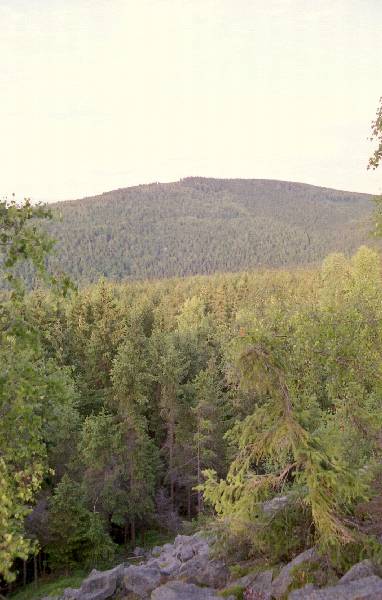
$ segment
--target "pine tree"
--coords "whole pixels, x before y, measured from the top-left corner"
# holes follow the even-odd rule
[[[233,526],[243,530],[256,522],[262,501],[272,497],[283,489],[289,489],[308,507],[319,540],[324,544],[343,544],[357,539],[357,534],[348,517],[355,503],[367,494],[370,474],[364,467],[378,450],[377,435],[381,422],[380,381],[375,376],[382,367],[381,341],[375,330],[375,325],[381,318],[380,301],[381,284],[377,254],[362,248],[350,262],[334,256],[323,265],[319,304],[315,306],[297,307],[286,313],[271,305],[261,319],[255,319],[251,331],[243,331],[234,344],[232,353],[242,385],[253,391],[255,404],[253,413],[233,427],[229,438],[237,445],[237,455],[231,465],[226,479],[219,482],[212,471],[206,472],[207,480],[204,487],[205,498],[213,503],[218,513],[231,519]],[[340,262],[343,266],[342,271],[331,267]],[[357,448],[356,459],[348,449]]]
[[[146,413],[148,407],[149,387],[151,382],[148,363],[148,355],[147,342],[143,332],[124,342],[120,348],[112,370],[113,393],[112,403],[117,415],[118,425],[118,461],[120,488],[125,501],[121,505],[119,521],[130,524],[131,544],[135,544],[137,522],[144,522],[153,513],[156,477],[159,457],[154,443],[148,434],[148,425]]]
[[[225,465],[225,450],[223,436],[225,432],[225,424],[226,410],[221,380],[221,375],[218,370],[215,360],[211,359],[205,369],[199,372],[193,383],[195,391],[195,405],[193,409],[195,420],[195,432],[193,436],[194,448],[196,455],[196,483],[198,487],[198,500],[197,504],[198,512],[202,512],[202,494],[200,488],[202,481],[202,472],[207,469],[213,469],[222,475]]]

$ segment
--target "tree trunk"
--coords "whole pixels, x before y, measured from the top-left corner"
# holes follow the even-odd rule
[[[198,487],[201,483],[201,470],[200,449],[200,436],[198,431],[197,457],[197,479]],[[198,509],[198,514],[200,514],[202,510],[202,504],[201,491],[198,490],[197,497],[198,506],[197,511]]]
[[[25,560],[23,560],[23,585],[25,588],[27,581],[27,561]]]
[[[38,579],[38,570],[37,557],[35,553],[33,557],[34,575],[34,583],[36,586]]]
[[[135,520],[134,517],[131,521],[131,540],[132,548],[134,549],[136,546],[136,533],[135,524]]]
[[[188,519],[191,520],[191,488],[189,485],[188,490],[188,504],[187,509]]]
[[[170,491],[171,507],[174,512],[175,506],[175,490],[174,467],[174,424],[171,418],[169,425],[169,457]]]

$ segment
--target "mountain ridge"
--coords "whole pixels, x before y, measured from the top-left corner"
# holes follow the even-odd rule
[[[362,243],[369,242],[370,220],[373,204],[369,194],[339,190],[297,182],[265,179],[220,179],[194,176],[174,182],[145,184],[114,190],[82,199],[62,201],[52,205],[52,209],[61,215],[61,220],[48,224],[48,230],[57,240],[57,255],[52,261],[55,266],[63,269],[79,282],[88,284],[102,276],[117,280],[157,278],[249,270],[260,267],[288,267],[314,264],[333,251],[353,252]]]
[[[140,189],[140,188],[160,185],[163,186],[189,182],[194,180],[207,181],[232,182],[252,182],[271,183],[290,184],[303,187],[314,188],[318,190],[339,192],[348,195],[362,196],[371,199],[376,195],[370,193],[347,190],[303,182],[299,181],[268,178],[245,178],[239,177],[225,178],[202,176],[187,176],[176,180],[161,182],[163,181],[156,181],[115,188],[87,196],[57,200],[50,203],[50,206],[58,206],[62,204],[86,201],[91,201],[95,198],[106,196],[120,191]]]

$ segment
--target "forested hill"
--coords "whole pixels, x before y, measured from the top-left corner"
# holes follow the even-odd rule
[[[298,183],[270,180],[214,179],[191,177],[172,183],[157,183],[116,190],[93,197],[59,203],[53,206],[63,219],[49,224],[49,231],[58,241],[57,261],[62,268],[76,280],[82,282],[97,280],[101,275],[117,280],[126,278],[139,279],[244,270],[262,266],[290,266],[315,263],[334,250],[351,252],[368,239],[372,206],[371,195],[347,192]]]

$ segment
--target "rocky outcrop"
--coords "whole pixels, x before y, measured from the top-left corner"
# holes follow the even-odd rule
[[[376,567],[371,560],[366,559],[358,563],[351,568],[339,581],[339,583],[346,583],[352,581],[358,580],[362,578],[380,574]]]
[[[268,570],[257,574],[253,581],[247,586],[245,593],[245,600],[271,600],[272,596],[272,584],[273,570]]]
[[[224,587],[229,575],[228,569],[223,562],[209,559],[209,542],[200,535],[196,534],[192,536],[177,536],[173,544],[166,544],[161,547],[154,548],[148,557],[138,565],[120,565],[111,570],[102,572],[93,570],[84,581],[79,589],[66,589],[59,600],[106,600],[110,598],[129,600],[148,600],[152,598],[173,598],[199,600],[217,598],[215,590]],[[143,549],[139,548],[133,554],[137,557],[146,556]]]
[[[218,596],[215,590],[208,588],[201,588],[193,584],[190,584],[179,581],[173,581],[157,588],[151,595],[151,600],[221,600],[221,596]],[[235,600],[232,596],[230,600]]]
[[[122,580],[124,572],[124,565],[120,565],[108,571],[100,572],[94,569],[87,578],[83,582],[79,589],[66,589],[62,596],[62,600],[106,600],[112,597]]]
[[[288,589],[292,582],[292,572],[294,568],[300,565],[305,562],[311,562],[319,559],[316,551],[313,547],[297,556],[297,557],[285,566],[282,569],[280,573],[277,578],[273,581],[272,586],[272,596],[277,599],[282,598],[287,593]]]
[[[320,587],[328,581],[328,577],[316,577],[325,570],[315,549],[308,549],[282,568],[278,576],[273,580],[273,570],[251,573],[235,580],[230,579],[227,567],[223,562],[210,556],[209,542],[199,534],[192,536],[178,536],[173,543],[154,548],[150,553],[144,553],[145,559],[138,564],[123,564],[104,572],[93,570],[78,589],[66,589],[58,600],[216,600],[222,596],[231,600],[235,600],[234,594],[239,590],[245,600],[279,600],[287,597],[291,600],[382,600],[382,580],[378,575],[380,570],[369,560],[365,560],[352,567],[336,584],[329,587]],[[296,575],[300,568],[313,576],[314,582],[294,591],[290,591],[296,583]],[[143,549],[138,549],[136,553],[138,560],[142,557]]]
[[[352,580],[319,590],[310,585],[290,593],[287,600],[382,600],[382,579],[374,575],[356,580]]]
[[[204,586],[215,588],[221,588],[225,586],[229,576],[229,572],[224,562],[216,560],[206,560],[206,558],[202,556],[195,556],[183,564],[179,570],[179,576],[182,580]]]
[[[134,594],[139,598],[146,599],[151,593],[151,592],[161,584],[161,573],[158,567],[143,565],[136,565],[138,566],[131,565],[124,570],[122,586],[123,591],[127,593]]]

